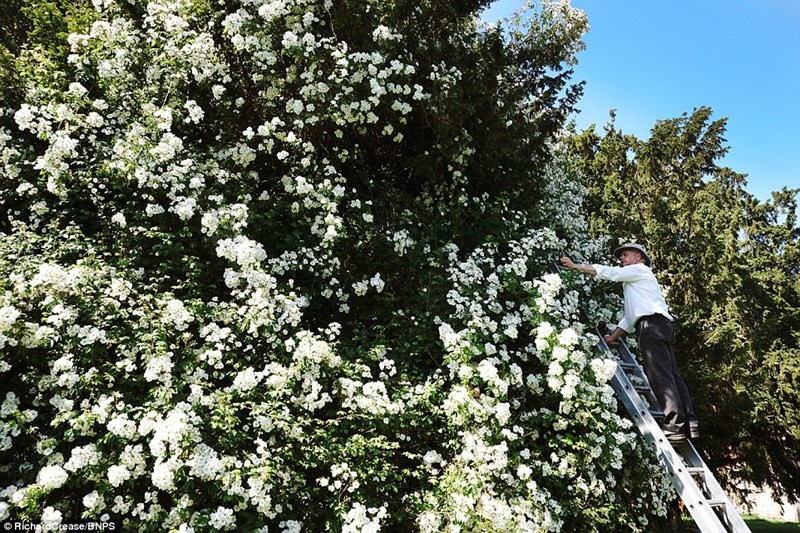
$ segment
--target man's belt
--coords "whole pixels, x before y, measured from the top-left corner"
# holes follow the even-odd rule
[[[663,315],[659,313],[656,313],[652,314],[640,317],[636,322],[634,326],[638,328],[641,323],[651,319],[660,318],[667,320],[669,320],[668,318]]]

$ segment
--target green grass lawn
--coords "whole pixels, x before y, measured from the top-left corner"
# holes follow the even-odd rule
[[[753,533],[781,533],[800,532],[800,523],[791,522],[787,522],[779,520],[764,519],[752,516],[746,515],[742,517]]]

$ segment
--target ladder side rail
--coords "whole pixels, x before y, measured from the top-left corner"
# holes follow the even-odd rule
[[[665,466],[670,479],[679,496],[686,506],[692,517],[703,533],[727,533],[715,511],[708,503],[708,499],[702,492],[683,463],[680,457],[669,442],[658,424],[650,414],[648,408],[641,399],[621,367],[617,366],[611,384],[639,430],[649,444],[655,446],[657,459]]]
[[[649,384],[641,366],[628,348],[626,343],[622,338],[618,338],[616,342],[610,345],[606,343],[603,335],[598,325],[595,329],[595,333],[599,339],[599,346],[601,350],[607,350],[612,352],[616,352],[620,359],[624,362],[634,367],[634,373],[645,382]]]
[[[617,339],[615,348],[617,352],[623,360],[631,364],[636,365],[636,373],[637,377],[641,378],[646,386],[650,387],[649,381],[640,363],[639,362],[630,350],[623,338]]]
[[[617,353],[622,360],[626,363],[633,366],[633,372],[636,377],[641,380],[643,385],[648,389],[646,396],[652,410],[661,411],[661,406],[653,391],[648,379],[643,369],[622,338],[617,339],[616,343],[614,343],[613,347],[608,345],[600,331],[599,326],[594,330],[600,340],[599,343],[601,350],[606,350]]]
[[[710,498],[716,500],[724,502],[724,515],[730,530],[735,533],[745,533],[750,531],[739,512],[717,480],[716,477],[702,458],[698,451],[689,439],[682,450],[682,454],[687,464],[694,467],[701,468],[703,471],[701,475],[708,491]]]

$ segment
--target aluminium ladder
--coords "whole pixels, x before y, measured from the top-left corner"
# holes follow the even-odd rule
[[[659,405],[642,369],[622,339],[609,346],[600,331],[595,329],[599,339],[598,348],[616,354],[617,369],[610,383],[642,435],[655,449],[657,457],[664,467],[679,496],[702,533],[742,533],[751,531],[745,523],[689,439],[674,445],[668,441],[656,418],[663,418],[663,411],[649,407]],[[629,379],[628,372],[634,377],[635,385]]]

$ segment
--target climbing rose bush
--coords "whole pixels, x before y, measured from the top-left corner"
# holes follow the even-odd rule
[[[427,7],[416,3],[234,0],[223,2],[102,0],[83,7],[89,23],[65,39],[62,61],[36,70],[20,56],[17,66],[26,84],[25,100],[2,112],[0,197],[5,213],[0,244],[0,368],[5,377],[0,420],[0,517],[53,523],[81,518],[122,520],[126,530],[369,531],[398,527],[432,531],[572,531],[624,525],[643,529],[670,495],[651,453],[620,414],[608,383],[615,365],[596,349],[589,323],[611,320],[620,299],[574,276],[548,273],[548,265],[564,250],[586,258],[602,257],[605,241],[587,241],[583,220],[562,214],[576,211],[583,194],[557,143],[556,132],[574,99],[565,69],[579,49],[586,18],[566,2],[539,2],[509,31],[479,25],[476,2]],[[480,105],[482,121],[467,108]]]

